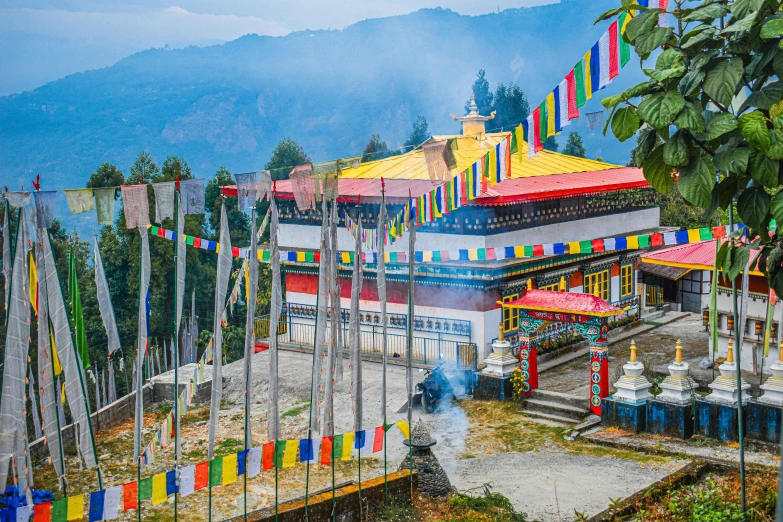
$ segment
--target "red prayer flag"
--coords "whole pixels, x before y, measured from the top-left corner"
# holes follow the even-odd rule
[[[462,171],[460,174],[460,178],[459,181],[461,189],[460,192],[461,201],[461,205],[467,205],[468,200],[467,197],[466,171]]]
[[[441,255],[441,262],[450,261],[449,251],[447,250],[442,250],[440,251]]]
[[[136,481],[124,484],[123,485],[123,494],[124,506],[123,510],[126,511],[132,509],[137,509],[138,495],[138,485]]]
[[[537,245],[533,245],[533,256],[540,256],[544,255],[543,249],[543,245],[539,244]]]
[[[608,31],[609,35],[609,78],[611,79],[619,75],[618,46],[618,41],[619,27],[618,22],[616,19],[609,27]]]
[[[171,421],[171,426],[170,437],[172,438],[176,436],[176,428],[175,421],[173,413],[170,413]]]
[[[533,123],[534,127],[533,135],[534,141],[534,150],[537,152],[543,150],[543,145],[541,141],[540,134],[540,106],[535,108],[532,114]]]
[[[333,438],[332,436],[326,436],[322,438],[321,445],[321,450],[320,463],[323,465],[331,465],[330,456],[332,452]]]
[[[654,233],[650,235],[650,245],[653,246],[662,246],[663,244],[663,237],[662,233]]]
[[[594,253],[604,252],[605,248],[603,239],[596,239],[591,241],[591,243],[592,249]]]
[[[713,238],[718,239],[725,237],[725,228],[722,226],[717,226],[712,228],[712,230]]]
[[[265,471],[274,468],[274,462],[275,442],[271,440],[270,442],[264,443],[262,449],[262,469]]]
[[[384,426],[379,426],[375,428],[375,433],[373,441],[373,446],[372,451],[373,453],[378,452],[383,450],[384,436]]]
[[[232,247],[232,256],[235,257],[239,257],[239,248],[237,247]]]
[[[567,84],[568,113],[568,120],[579,118],[579,111],[576,102],[576,85],[575,81],[574,70],[572,69],[565,77]]]
[[[46,503],[41,503],[34,506],[34,515],[33,522],[51,522],[51,502],[44,502]]]
[[[490,247],[485,249],[486,253],[486,260],[496,260],[495,249]]]
[[[320,251],[316,251],[315,253],[314,251],[314,262],[316,263],[320,263]]]
[[[165,238],[165,234],[166,230],[164,228],[160,227],[158,227],[157,230],[157,236]]]
[[[198,463],[195,467],[194,490],[199,490],[207,487],[209,482],[209,463],[207,460],[206,462]]]

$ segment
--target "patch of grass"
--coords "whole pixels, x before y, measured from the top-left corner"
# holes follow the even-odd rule
[[[420,521],[435,522],[526,522],[526,515],[517,512],[506,497],[499,493],[493,492],[487,484],[476,490],[471,490],[455,494],[447,500],[420,498],[409,508],[396,507],[376,510],[376,516],[369,520],[375,522],[416,522]]]
[[[663,464],[668,462],[669,458],[634,451],[618,449],[595,445],[578,443],[578,438],[577,443],[573,443],[566,446],[566,450],[569,454],[590,456],[616,458],[635,462],[643,464]]]
[[[310,407],[310,401],[308,400],[298,405],[293,408],[286,411],[281,414],[281,418],[294,417],[299,415],[303,412]]]
[[[215,450],[215,455],[221,456],[225,455],[229,455],[235,453],[244,449],[244,441],[239,439],[231,438],[227,438],[217,442]]]

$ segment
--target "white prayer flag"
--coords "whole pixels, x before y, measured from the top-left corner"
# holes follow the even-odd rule
[[[360,456],[365,456],[371,454],[374,444],[374,439],[376,431],[375,429],[371,429],[366,431],[365,441],[365,445],[359,450]]]
[[[319,462],[320,456],[321,437],[316,437],[311,439],[312,447],[312,454],[311,452],[313,458],[308,461],[313,464],[314,464]]]
[[[249,450],[247,457],[247,469],[248,477],[254,477],[260,474],[261,470],[262,449],[261,445],[253,448]]]
[[[598,40],[599,52],[599,67],[600,71],[599,78],[599,84],[598,89],[602,89],[611,83],[609,71],[610,67],[609,62],[609,34],[607,30]]]
[[[195,476],[195,466],[191,465],[186,467],[181,468],[180,473],[180,493],[183,498],[190,495],[194,492]]]
[[[676,233],[674,232],[664,232],[663,237],[664,245],[674,245],[677,243],[676,240]]]
[[[116,486],[105,489],[104,500],[103,520],[114,520],[118,518],[118,515],[120,503],[123,493],[123,486]]]
[[[16,522],[29,522],[32,514],[32,506],[28,505],[20,506],[16,509],[15,518]]]
[[[564,79],[558,86],[558,91],[560,111],[560,118],[559,122],[561,128],[570,125],[570,121],[568,117],[568,82]]]
[[[544,255],[554,255],[554,245],[552,244],[545,244],[544,243],[543,248]]]
[[[611,251],[616,250],[616,242],[615,238],[606,238],[605,237],[604,242],[605,251]]]

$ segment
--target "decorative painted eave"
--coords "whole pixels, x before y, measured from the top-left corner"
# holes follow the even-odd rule
[[[536,311],[573,314],[596,317],[610,317],[622,314],[626,310],[614,306],[602,299],[590,294],[540,290],[528,290],[519,299],[503,304],[505,308],[524,309],[530,311]]]

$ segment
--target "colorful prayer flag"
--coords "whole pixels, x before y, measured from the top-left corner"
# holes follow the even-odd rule
[[[618,41],[619,32],[619,25],[617,19],[608,27],[609,49],[609,78],[610,80],[619,75]]]
[[[588,100],[592,98],[593,89],[592,80],[593,75],[592,70],[592,48],[583,56],[584,64],[584,90],[585,100]]]
[[[350,432],[343,435],[343,440],[341,460],[350,460],[352,454],[352,450],[354,445],[354,432]]]
[[[396,425],[400,431],[406,439],[410,439],[410,431],[409,426],[407,420],[397,421]]]
[[[289,468],[294,466],[296,462],[297,452],[299,441],[295,439],[285,441],[285,450],[283,455],[282,468]]]
[[[321,449],[321,454],[320,463],[323,465],[330,465],[331,461],[331,457],[333,445],[333,436],[325,436],[322,438]]]
[[[69,521],[79,520],[84,518],[84,494],[81,494],[73,496],[67,498],[67,520]]]
[[[152,504],[155,505],[160,504],[166,502],[167,498],[166,489],[166,473],[160,473],[152,476]]]
[[[235,453],[224,457],[223,456],[222,477],[222,485],[228,485],[236,482],[238,474],[238,462],[237,464],[238,455]]]
[[[263,444],[262,459],[262,468],[264,471],[274,468],[275,441],[271,441]]]
[[[129,483],[123,484],[123,510],[126,511],[132,509],[137,509],[138,505],[138,493],[137,482],[135,481]]]
[[[385,431],[383,426],[379,426],[375,428],[375,433],[373,443],[372,451],[375,453],[383,450],[384,436]]]
[[[209,484],[211,487],[220,486],[222,481],[223,473],[223,458],[219,457],[212,460],[209,464]]]
[[[547,138],[555,135],[557,131],[556,128],[556,112],[554,92],[550,92],[546,97],[545,102],[546,106],[547,118],[547,125],[546,134]]]

